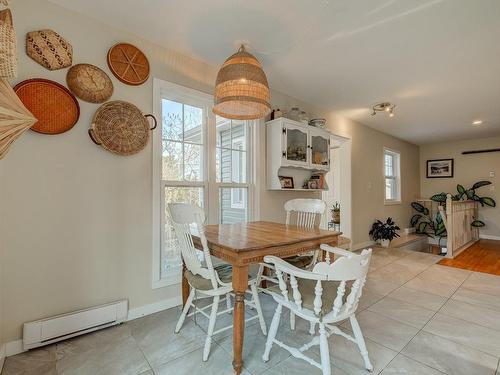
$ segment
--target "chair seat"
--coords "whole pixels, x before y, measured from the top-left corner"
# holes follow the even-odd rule
[[[190,271],[186,269],[185,275],[190,285],[194,288],[198,290],[210,290],[214,289],[211,280],[205,278],[200,275],[195,275]],[[213,267],[218,276],[221,282],[228,284],[232,282],[232,266],[228,264],[221,264]]]
[[[298,268],[302,269],[306,268],[311,264],[313,260],[313,256],[311,255],[297,255],[292,257],[284,259],[287,261],[287,262]]]
[[[302,308],[314,311],[315,288],[317,281],[305,279],[298,279],[298,287],[301,295],[302,303]],[[332,301],[334,301],[337,295],[337,292],[340,282],[336,281],[322,281],[321,285],[323,289],[322,296],[322,305],[321,314],[324,315],[332,311]],[[280,286],[274,285],[268,289],[268,290],[281,296],[283,296],[279,287]],[[288,282],[287,288],[288,290],[288,297],[291,302],[294,302],[293,290]],[[346,290],[343,299],[344,303],[351,290],[351,283],[346,283]]]

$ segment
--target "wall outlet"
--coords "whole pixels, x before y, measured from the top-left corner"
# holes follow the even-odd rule
[[[495,177],[495,172],[494,171],[490,171],[489,175],[491,176],[489,177]]]

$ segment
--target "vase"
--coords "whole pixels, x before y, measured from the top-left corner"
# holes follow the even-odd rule
[[[383,247],[389,247],[391,241],[388,239],[382,239],[380,242]]]

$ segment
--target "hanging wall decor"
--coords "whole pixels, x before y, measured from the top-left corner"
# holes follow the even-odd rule
[[[14,90],[24,104],[38,120],[31,128],[34,132],[53,135],[60,134],[69,130],[76,124],[79,118],[80,111],[78,102],[68,89],[56,82],[44,79],[30,79],[22,82],[15,86]]]
[[[4,157],[12,143],[34,124],[37,120],[23,104],[6,79],[0,79],[0,160]]]
[[[271,110],[269,85],[265,74],[260,63],[252,54],[248,53],[243,44],[238,51],[227,59],[219,70],[216,80],[214,98],[214,103],[213,112],[217,115],[230,119],[250,120],[262,118],[269,114]]]
[[[126,84],[131,85],[141,85],[148,80],[150,72],[150,67],[148,59],[143,52],[133,45],[126,43],[118,43],[109,50],[107,58],[108,64],[110,69],[117,79]]]
[[[0,4],[5,5],[3,6],[8,6],[10,2],[9,0],[0,0]]]
[[[17,57],[17,47],[15,30],[13,26],[12,15],[9,9],[7,9],[0,12],[0,78],[13,78],[17,77],[18,68]]]
[[[70,68],[67,74],[67,83],[69,88],[78,98],[91,103],[102,103],[108,100],[112,96],[114,88],[111,80],[107,74],[103,70],[96,66],[89,64],[77,64]]]
[[[93,142],[111,152],[123,156],[135,154],[145,148],[149,140],[151,130],[155,129],[157,125],[157,121],[153,115],[145,115],[133,104],[123,101],[111,101],[103,105],[99,108],[94,116],[93,122],[89,131],[89,135]],[[151,128],[147,118],[152,118],[154,124]]]
[[[52,71],[68,67],[72,65],[73,49],[69,42],[53,30],[46,29],[37,31],[29,32],[26,37],[26,52],[29,57],[47,69]]]

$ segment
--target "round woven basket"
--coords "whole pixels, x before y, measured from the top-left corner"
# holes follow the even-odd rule
[[[111,101],[103,105],[99,108],[94,116],[93,122],[89,131],[89,135],[94,142],[109,151],[116,154],[125,156],[135,154],[145,148],[149,140],[150,131],[156,128],[157,122],[153,115],[145,115],[133,104],[123,101]],[[154,124],[151,129],[148,118],[152,119]]]

